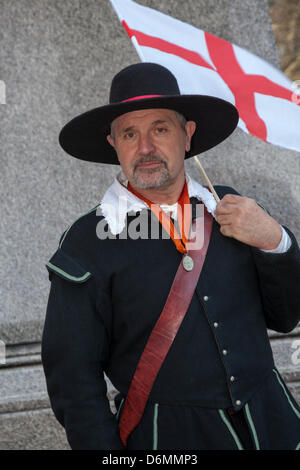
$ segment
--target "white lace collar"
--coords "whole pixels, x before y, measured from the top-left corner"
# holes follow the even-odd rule
[[[137,212],[149,207],[146,203],[127,190],[127,180],[122,170],[114,179],[113,183],[107,189],[100,203],[99,207],[109,226],[110,230],[113,235],[120,234],[123,230],[125,226],[126,217],[129,212]],[[214,197],[210,191],[194,180],[186,173],[185,173],[189,196],[190,198],[195,197],[203,202],[209,212],[215,217],[214,212],[217,204]],[[177,219],[177,202],[172,205],[163,204],[159,206],[166,212],[171,212],[174,219]]]

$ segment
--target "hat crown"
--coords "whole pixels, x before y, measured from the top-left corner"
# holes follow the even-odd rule
[[[138,97],[142,98],[152,95],[163,95],[167,96],[176,95],[180,95],[180,92],[176,78],[168,69],[158,64],[152,63],[141,63],[137,64],[131,65],[122,70],[114,77],[111,85],[109,101],[110,104],[118,103]]]
[[[82,160],[120,165],[115,149],[108,143],[107,136],[110,132],[110,124],[119,116],[142,109],[169,109],[179,112],[189,121],[195,121],[197,125],[196,130],[192,138],[190,150],[186,152],[185,159],[196,155],[213,147],[228,137],[237,126],[239,117],[237,109],[230,103],[219,98],[205,95],[181,94],[175,76],[166,68],[158,64],[147,62],[129,65],[114,76],[111,86],[109,104],[92,109],[74,118],[64,126],[59,135],[59,142],[63,149],[71,155]]]

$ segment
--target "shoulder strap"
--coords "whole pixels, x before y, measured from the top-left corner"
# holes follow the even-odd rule
[[[126,398],[119,424],[121,439],[125,447],[128,437],[139,423],[143,414],[151,389],[164,360],[174,340],[180,326],[187,311],[195,290],[205,259],[211,235],[213,218],[204,207],[204,244],[201,250],[189,250],[189,256],[193,259],[194,267],[190,272],[185,270],[181,261],[163,310],[154,327],[139,361]],[[192,221],[192,226],[194,233],[196,221]]]

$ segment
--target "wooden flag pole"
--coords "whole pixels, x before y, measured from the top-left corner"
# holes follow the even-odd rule
[[[197,156],[193,156],[194,160],[199,168],[202,175],[210,190],[214,196],[217,203],[221,201],[220,200],[209,179]]]

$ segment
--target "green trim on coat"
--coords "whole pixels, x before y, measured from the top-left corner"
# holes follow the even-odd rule
[[[257,204],[269,215],[270,215],[270,212],[260,203],[256,201]]]
[[[119,419],[120,411],[121,411],[123,404],[123,403],[125,399],[126,398],[122,398],[122,399],[119,406],[118,410],[116,414],[116,416],[117,422]]]
[[[156,403],[154,404],[154,408],[153,427],[153,450],[157,450],[158,440],[158,427],[157,423],[158,419],[158,409],[159,405],[160,404]]]
[[[256,450],[260,450],[260,448],[259,443],[256,431],[252,418],[248,404],[246,404],[245,407],[246,415],[248,422],[249,425],[251,429],[252,434],[254,439]]]
[[[91,274],[90,272],[86,272],[84,275],[79,277],[73,276],[64,271],[58,267],[49,262],[47,262],[46,265],[47,266],[52,270],[56,272],[65,278],[71,281],[78,282],[83,282],[91,276]]]
[[[283,389],[289,403],[294,412],[299,419],[300,419],[300,413],[295,407],[290,398],[284,385],[280,379],[278,374],[276,370],[274,368],[273,371],[275,374],[279,383]]]
[[[226,416],[223,410],[219,409],[218,411],[223,421],[229,430],[239,450],[244,450],[244,449],[237,435],[230,422]]]

